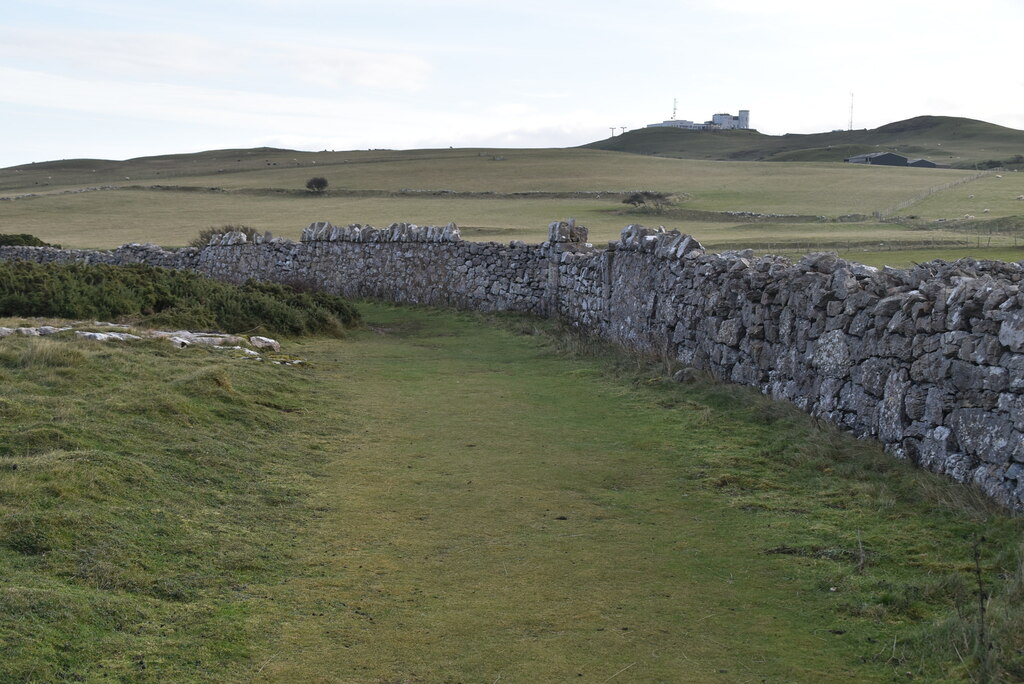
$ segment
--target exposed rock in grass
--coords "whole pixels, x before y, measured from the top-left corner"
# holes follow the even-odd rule
[[[64,326],[60,327],[45,325],[36,327],[22,327],[16,328],[0,327],[0,338],[16,334],[23,336],[50,336],[58,333],[73,331],[77,338],[100,342],[133,341],[149,338],[166,339],[174,346],[181,349],[191,346],[203,346],[217,349],[241,351],[244,356],[262,359],[261,354],[253,349],[277,353],[281,353],[281,344],[276,340],[262,336],[254,336],[248,337],[218,333],[182,331],[134,330],[137,334],[120,331],[75,330],[75,326]],[[97,323],[88,327],[115,327],[127,330],[131,326],[101,323]],[[296,359],[286,359],[288,365],[294,365]],[[283,363],[279,359],[274,363]]]

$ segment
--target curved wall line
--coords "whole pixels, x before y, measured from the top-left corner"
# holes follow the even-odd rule
[[[249,243],[242,234],[227,234],[201,249],[164,250],[152,245],[126,245],[112,251],[68,250],[34,247],[1,247],[0,258],[48,262],[137,263],[191,270],[236,283],[250,278],[303,284],[353,297],[489,311],[507,310],[560,318],[571,325],[642,352],[669,356],[688,366],[705,369],[724,380],[749,385],[859,435],[877,438],[892,454],[963,482],[974,482],[999,503],[1019,511],[1024,507],[1024,269],[1020,264],[969,260],[927,263],[908,270],[870,268],[826,254],[811,254],[795,263],[780,257],[754,257],[750,251],[707,254],[696,240],[681,233],[630,226],[605,250],[586,244],[586,230],[569,222],[552,224],[548,241],[538,245],[463,242],[454,226],[423,228],[400,223],[380,230],[362,226],[310,225],[299,242],[267,237]]]

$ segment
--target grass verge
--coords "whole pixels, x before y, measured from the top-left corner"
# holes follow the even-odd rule
[[[156,341],[119,347],[81,341],[28,338],[0,339],[0,573],[5,578],[0,592],[0,680],[7,682],[99,681],[238,681],[248,669],[255,637],[249,616],[261,609],[251,587],[285,574],[293,551],[293,528],[309,513],[304,495],[321,456],[301,445],[281,444],[297,417],[274,407],[290,404],[290,394],[303,391],[304,377],[296,368],[226,361],[211,350],[193,349],[184,354]]]

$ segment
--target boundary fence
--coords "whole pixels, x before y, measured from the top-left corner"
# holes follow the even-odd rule
[[[896,213],[913,205],[935,194],[952,188],[972,182],[978,179],[991,174],[994,171],[983,171],[972,175],[929,188],[923,192],[909,199],[900,202],[888,208],[873,212],[873,217],[880,220],[890,217]]]

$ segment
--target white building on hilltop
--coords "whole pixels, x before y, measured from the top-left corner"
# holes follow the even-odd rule
[[[715,113],[712,118],[712,123],[717,125],[723,129],[749,129],[749,110],[739,110],[739,114],[735,116],[725,113]]]
[[[749,110],[739,110],[739,114],[735,116],[727,113],[715,113],[711,120],[701,123],[685,120],[672,119],[657,123],[647,125],[647,127],[671,127],[692,130],[714,130],[737,129],[749,129]]]

